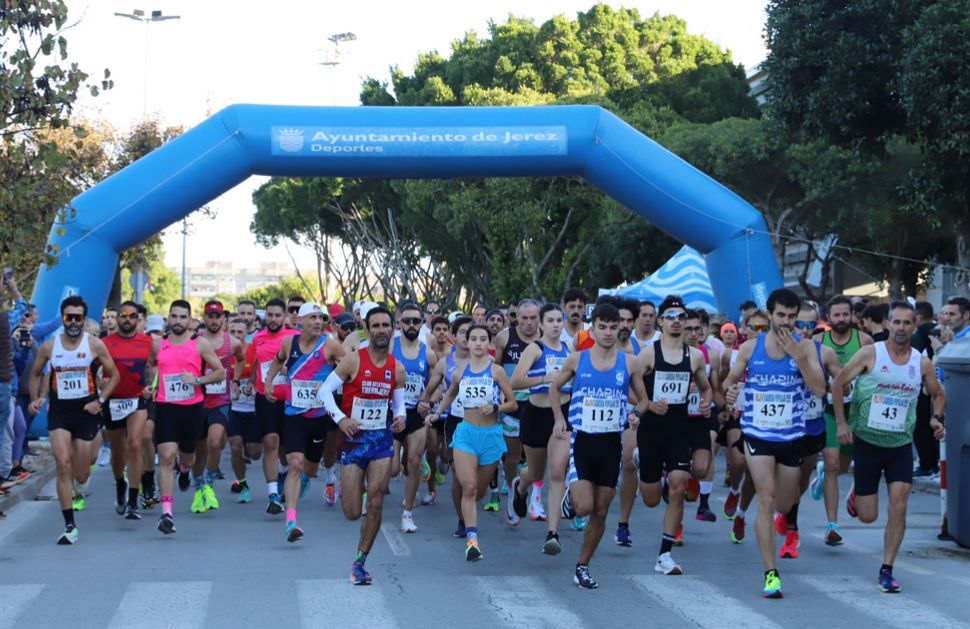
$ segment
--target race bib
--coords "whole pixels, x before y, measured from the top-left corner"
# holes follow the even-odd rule
[[[901,433],[905,432],[905,426],[910,403],[908,399],[874,394],[871,399],[867,423],[869,428],[890,432]]]
[[[421,392],[424,386],[424,379],[422,374],[418,373],[407,373],[404,395],[406,404],[413,406],[417,404]]]
[[[808,406],[806,412],[806,419],[817,419],[823,416],[824,410],[824,405],[825,399],[810,394]]]
[[[354,398],[352,409],[351,417],[360,423],[363,430],[382,430],[387,428],[388,399],[374,399]]]
[[[73,371],[62,371],[56,372],[57,399],[64,400],[79,399],[87,397],[93,394],[88,369]]]
[[[286,373],[281,370],[276,375],[272,383],[273,387],[287,384],[287,380]],[[262,381],[265,383],[267,379],[270,367],[272,365],[272,361],[268,361],[260,364]]]
[[[193,385],[184,383],[181,379],[181,374],[169,374],[164,376],[164,380],[165,402],[176,402],[188,400],[195,396],[195,388]]]
[[[619,432],[621,423],[621,412],[623,408],[622,400],[617,398],[605,399],[584,397],[582,411],[582,431],[591,434],[598,433]]]
[[[493,402],[493,397],[494,383],[491,377],[485,376],[464,378],[460,381],[458,397],[465,409],[476,408],[484,404]]]
[[[792,427],[794,395],[789,392],[754,392],[753,397],[753,423],[755,427],[767,430],[782,430]]]
[[[109,408],[110,416],[112,421],[119,421],[124,419],[136,411],[138,406],[138,398],[128,398],[126,399],[111,399],[109,402]]]
[[[224,395],[227,391],[227,379],[223,379],[222,381],[208,384],[204,386],[206,395]],[[207,369],[205,373],[208,374],[212,373],[212,369]]]
[[[449,413],[453,416],[457,418],[464,419],[464,407],[460,398],[461,397],[457,397],[451,405]]]
[[[689,393],[687,399],[688,411],[688,415],[695,416],[701,416],[702,414],[700,403],[701,403],[701,396],[700,392],[697,391]]]
[[[291,383],[291,405],[296,408],[307,409],[321,408],[322,402],[319,398],[319,390],[322,383],[318,381],[294,380]]]
[[[547,356],[545,360],[545,376],[552,376],[560,371],[565,361],[565,357],[551,356]]]
[[[690,373],[686,372],[677,372],[655,371],[654,388],[654,401],[665,401],[669,404],[683,404],[687,401],[687,397],[690,380]]]

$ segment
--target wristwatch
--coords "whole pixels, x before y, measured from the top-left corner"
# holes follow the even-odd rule
[[[105,402],[105,400],[104,398],[99,396],[98,399],[99,404],[103,406]]]
[[[945,422],[945,415],[937,414],[933,414],[931,418],[935,419],[942,424],[946,423]]]
[[[197,386],[201,386],[202,382],[200,377],[197,376],[195,379],[195,385]]]

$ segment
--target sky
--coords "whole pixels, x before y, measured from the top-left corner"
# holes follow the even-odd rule
[[[101,119],[124,131],[147,115],[159,118],[163,124],[190,128],[224,107],[236,103],[357,106],[360,82],[367,76],[389,81],[389,68],[396,65],[409,73],[419,53],[436,50],[447,57],[452,42],[471,29],[485,36],[489,20],[502,21],[510,14],[533,19],[538,25],[559,13],[572,17],[594,5],[594,1],[550,0],[468,2],[451,0],[385,1],[282,0],[272,3],[249,0],[158,0],[140,5],[140,0],[68,0],[70,29],[66,33],[70,59],[97,80],[108,67],[115,87],[94,99],[85,93],[78,101],[76,112],[90,119]],[[762,36],[765,0],[656,0],[607,3],[615,7],[636,8],[642,16],[673,13],[686,20],[690,32],[702,34],[726,49],[749,71],[767,56]],[[216,215],[215,219],[191,218],[185,257],[189,266],[201,266],[208,260],[228,260],[243,268],[274,260],[287,262],[291,259],[282,246],[270,250],[257,245],[248,227],[255,211],[250,195],[267,178],[253,177],[209,203]],[[166,265],[177,268],[182,262],[182,230],[172,226],[164,234]],[[113,15],[135,9],[158,10],[181,19],[146,24]],[[358,40],[340,44],[339,66],[320,65],[335,56],[330,34],[352,32]],[[302,270],[315,268],[312,251],[290,246],[290,250]]]

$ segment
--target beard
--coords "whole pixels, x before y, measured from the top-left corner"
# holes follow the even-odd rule
[[[279,331],[282,327],[282,323],[273,321],[266,323],[266,327],[270,332],[275,333]]]
[[[185,333],[187,329],[187,326],[180,324],[171,324],[171,330],[177,337]]]
[[[621,343],[625,343],[629,339],[631,335],[630,331],[625,329],[621,329],[618,333],[617,338]]]
[[[390,339],[389,335],[384,333],[380,333],[373,336],[370,340],[370,344],[377,348],[382,349],[389,347],[389,343]]]
[[[419,335],[419,330],[414,328],[405,328],[401,331],[403,336],[410,341],[413,341],[417,339]]]
[[[79,325],[75,326],[73,325],[69,325],[65,327],[65,331],[68,336],[73,338],[81,335],[83,331],[83,325]]]
[[[851,326],[848,322],[843,322],[837,324],[833,323],[832,326],[833,330],[840,334],[844,334],[849,330]]]

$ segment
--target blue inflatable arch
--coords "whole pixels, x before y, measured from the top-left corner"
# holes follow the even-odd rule
[[[703,253],[720,310],[731,313],[747,298],[763,303],[769,291],[781,285],[781,277],[762,215],[742,199],[599,106],[514,107],[359,107],[347,108],[234,105],[226,109],[75,198],[69,217],[53,226],[49,242],[60,250],[60,263],[40,270],[33,297],[42,314],[54,312],[65,295],[82,294],[96,313],[104,307],[120,253],[173,223],[253,175],[426,178],[578,175],[675,238]]]

